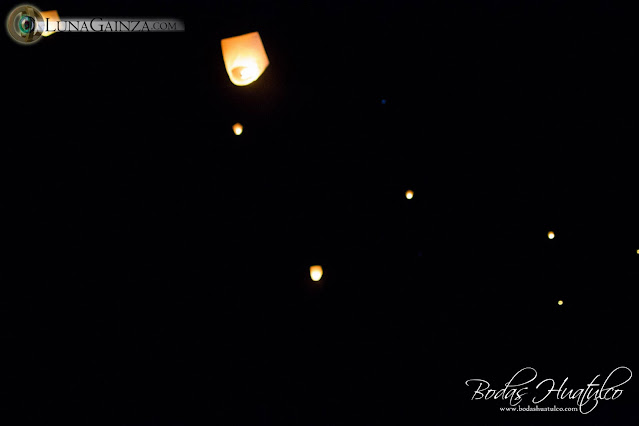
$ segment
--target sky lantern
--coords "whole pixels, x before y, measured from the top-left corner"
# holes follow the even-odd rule
[[[233,132],[237,135],[239,136],[243,131],[243,126],[239,123],[237,123],[233,125]]]
[[[561,305],[559,306],[563,305],[564,301],[563,303],[563,300],[559,300],[558,303],[558,305]]]
[[[321,266],[319,265],[315,265],[310,267],[310,275],[312,280],[316,282],[320,280],[323,274],[323,271]]]
[[[57,24],[60,20],[57,10],[52,10],[50,11],[45,11],[40,13],[44,21],[44,28],[47,29],[47,17],[48,19],[48,29],[57,29],[58,24]],[[43,31],[42,36],[46,37],[50,35],[55,33],[55,31]]]
[[[555,233],[553,231],[549,231],[551,232],[548,232],[548,238],[550,239],[554,239],[555,237]]]
[[[245,86],[257,80],[267,67],[270,64],[258,31],[221,40],[222,52],[226,69],[232,83],[238,86]]]
[[[412,190],[407,190],[405,194],[406,198],[410,200],[411,199],[413,198],[414,194]]]

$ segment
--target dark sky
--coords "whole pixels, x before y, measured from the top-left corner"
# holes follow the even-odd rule
[[[637,283],[639,238],[635,164],[637,75],[635,10],[620,2],[535,1],[325,2],[38,2],[40,10],[57,9],[61,17],[114,16],[183,18],[187,32],[159,34],[57,34],[27,48],[1,37],[5,75],[2,154],[5,261],[1,296],[0,415],[12,418],[7,424],[184,425],[239,425],[580,424],[637,425],[637,386],[630,381],[619,401],[603,401],[593,414],[500,413],[500,401],[471,401],[465,379],[482,378],[501,386],[519,369],[532,365],[541,376],[583,385],[621,365],[636,366],[634,287]],[[227,79],[219,40],[253,31],[260,33],[271,64],[254,84],[238,88]],[[309,281],[308,267],[323,264],[325,275],[320,285]],[[242,136],[234,136],[230,127],[239,120],[245,127]],[[415,191],[414,200],[403,197],[407,188]]]

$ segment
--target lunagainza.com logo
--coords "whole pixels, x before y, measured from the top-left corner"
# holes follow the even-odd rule
[[[170,18],[106,18],[100,17],[78,18],[70,18],[60,19],[56,10],[42,12],[32,5],[17,6],[7,17],[7,29],[10,36],[17,42],[21,44],[31,44],[44,37],[60,32],[174,32],[180,32],[185,31],[184,21],[178,19]]]
[[[7,29],[10,36],[17,42],[25,44],[33,43],[39,40],[43,34],[46,24],[41,12],[35,7],[28,5],[17,6],[8,16],[7,21]]]

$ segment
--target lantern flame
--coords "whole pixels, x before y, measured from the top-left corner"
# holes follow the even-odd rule
[[[240,76],[243,80],[254,79],[259,74],[259,70],[257,66],[258,65],[253,64],[253,65],[245,67],[239,67],[240,71],[239,70]]]

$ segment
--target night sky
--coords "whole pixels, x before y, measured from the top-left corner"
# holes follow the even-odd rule
[[[185,33],[58,33],[27,47],[0,36],[4,71],[1,162],[4,255],[0,291],[0,420],[3,425],[97,425],[130,426],[253,425],[335,426],[340,425],[639,425],[637,378],[625,384],[620,399],[601,402],[592,413],[504,413],[507,401],[470,400],[474,390],[465,380],[482,378],[499,390],[520,369],[533,366],[540,376],[578,388],[622,365],[638,372],[636,288],[639,276],[639,199],[637,191],[637,59],[636,10],[619,1],[335,1],[119,2],[46,1],[35,4],[42,11],[57,9],[61,17],[171,17],[185,20]],[[246,87],[233,86],[224,68],[220,39],[258,30],[271,64],[257,81]],[[309,266],[320,264],[325,271],[321,282],[310,281]],[[549,400],[539,406],[574,407],[576,402]],[[245,127],[239,137],[231,129],[237,121]],[[18,5],[4,2],[3,17]]]

